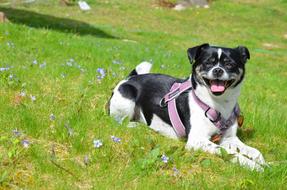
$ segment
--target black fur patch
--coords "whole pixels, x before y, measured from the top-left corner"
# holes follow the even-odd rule
[[[128,81],[121,85],[119,88],[120,93],[125,97],[135,101],[136,106],[142,110],[143,114],[148,125],[152,124],[151,123],[153,114],[155,114],[165,122],[170,125],[171,125],[170,119],[169,119],[167,107],[161,107],[159,103],[163,96],[168,93],[173,83],[178,82],[184,82],[184,80],[175,78],[167,75],[157,74],[145,74],[143,75],[138,75],[130,77]],[[190,119],[188,100],[188,93],[184,93],[178,97],[176,101],[176,105],[178,110],[179,115],[183,123],[186,128],[186,132],[190,132],[190,126],[189,117]]]

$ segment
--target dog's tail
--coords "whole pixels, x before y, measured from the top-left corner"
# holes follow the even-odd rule
[[[149,62],[143,61],[145,62],[141,62],[139,65],[138,64],[134,70],[132,70],[128,76],[128,77],[136,75],[146,74],[149,73],[152,67],[152,64]]]

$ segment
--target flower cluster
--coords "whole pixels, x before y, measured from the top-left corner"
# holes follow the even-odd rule
[[[97,77],[99,80],[103,79],[106,75],[106,73],[104,69],[102,68],[98,68],[97,71],[98,74]]]

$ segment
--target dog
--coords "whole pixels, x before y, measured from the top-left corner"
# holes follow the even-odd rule
[[[243,46],[239,46],[235,48],[229,48],[210,45],[206,43],[188,49],[187,51],[189,62],[192,64],[191,75],[188,79],[180,79],[170,76],[162,74],[150,74],[152,64],[145,62],[140,63],[128,76],[127,79],[120,81],[116,86],[109,101],[109,114],[119,122],[128,117],[130,121],[145,123],[152,129],[163,135],[177,140],[179,137],[172,125],[167,106],[162,105],[163,97],[170,92],[171,87],[175,83],[190,83],[192,88],[182,93],[176,97],[176,108],[180,119],[185,128],[185,133],[187,138],[186,149],[201,150],[214,154],[222,154],[222,148],[229,154],[233,155],[231,161],[254,170],[261,171],[266,164],[261,153],[256,149],[246,145],[236,136],[238,125],[237,117],[231,121],[227,129],[222,132],[219,128],[215,126],[215,121],[211,120],[207,113],[208,110],[203,110],[198,101],[219,113],[220,118],[227,120],[234,111],[237,104],[238,98],[245,74],[245,65],[250,57],[249,50]],[[219,134],[221,137],[218,143],[211,142],[211,136]]]

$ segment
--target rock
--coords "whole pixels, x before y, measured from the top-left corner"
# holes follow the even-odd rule
[[[6,22],[7,19],[6,18],[5,13],[1,12],[0,13],[0,23],[2,23]]]
[[[198,8],[200,7],[205,8],[209,8],[209,1],[211,0],[184,0],[180,2],[175,5],[174,9],[180,11],[185,9],[191,6],[194,6]]]
[[[78,1],[78,4],[81,10],[83,11],[87,11],[91,9],[91,8],[86,1]]]
[[[174,10],[180,11],[186,9],[186,7],[185,6],[181,4],[177,4],[174,8]]]

